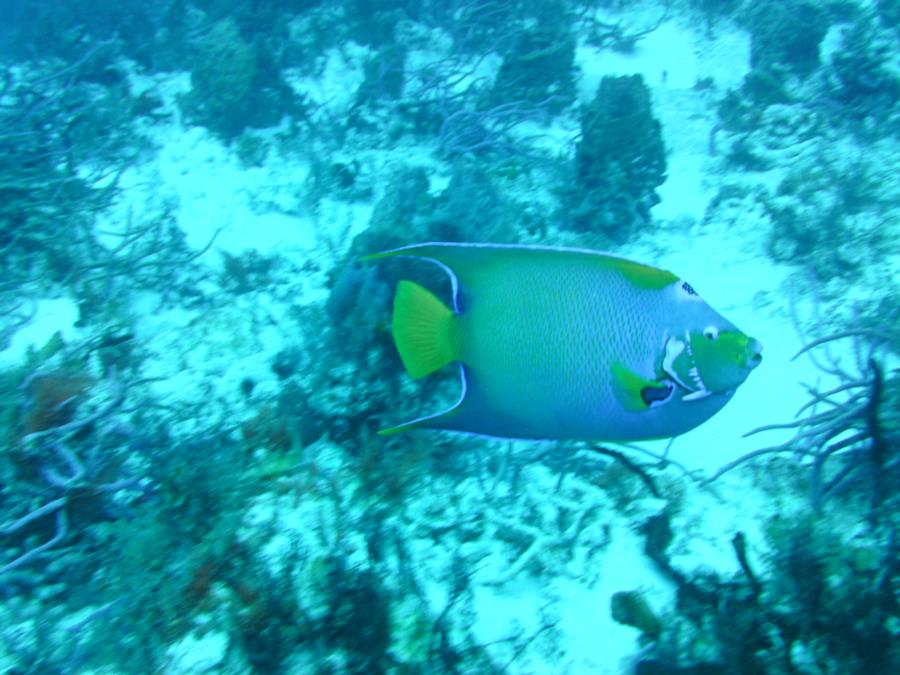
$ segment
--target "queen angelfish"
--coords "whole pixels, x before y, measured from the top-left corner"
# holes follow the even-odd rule
[[[452,408],[380,431],[387,434],[419,428],[454,430],[504,438],[633,441],[677,436],[699,425],[720,410],[761,360],[761,345],[711,308],[689,284],[668,271],[592,250],[510,245],[425,243],[374,254],[369,259],[410,255],[441,265],[452,278],[452,309],[428,290],[408,280],[398,283],[393,306],[392,333],[403,364],[413,378],[423,377],[451,363],[459,362],[463,394]]]

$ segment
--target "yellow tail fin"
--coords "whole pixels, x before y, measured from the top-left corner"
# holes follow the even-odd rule
[[[419,378],[425,376],[454,361],[459,359],[459,328],[458,317],[431,292],[414,282],[403,280],[398,283],[394,301],[392,328],[394,339],[403,364],[412,378]]]

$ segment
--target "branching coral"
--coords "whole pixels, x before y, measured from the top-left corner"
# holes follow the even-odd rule
[[[666,617],[656,641],[641,655],[636,673],[702,672],[711,673],[892,672],[900,665],[900,652],[891,637],[891,627],[898,617],[895,596],[900,578],[895,535],[854,537],[852,532],[834,532],[835,522],[813,516],[797,519],[775,517],[767,524],[771,551],[765,573],[754,571],[747,559],[744,533],[737,533],[732,542],[742,573],[729,579],[713,573],[686,573],[674,565],[667,550],[673,535],[667,513],[649,519],[646,525],[646,552],[678,588],[677,614]]]
[[[574,83],[575,39],[570,29],[564,13],[556,6],[539,18],[538,27],[520,32],[504,57],[490,98],[497,102],[523,101],[539,104],[553,112],[557,112],[573,101],[575,88]]]
[[[873,517],[877,516],[884,503],[888,484],[900,486],[900,449],[897,445],[896,419],[890,416],[900,379],[894,370],[886,372],[883,364],[886,335],[863,329],[845,331],[809,343],[798,355],[804,354],[838,340],[855,339],[855,372],[849,370],[827,352],[825,362],[817,362],[822,371],[839,379],[838,385],[823,391],[816,387],[807,387],[811,398],[797,413],[798,419],[786,423],[766,425],[752,431],[747,435],[772,430],[795,429],[796,435],[784,443],[751,452],[722,467],[707,482],[712,482],[728,472],[750,460],[778,453],[791,453],[810,467],[809,498],[814,509],[819,510],[828,497],[860,483],[867,487]]]
[[[515,100],[482,109],[463,108],[457,109],[442,115],[442,119],[437,133],[438,145],[441,151],[449,156],[494,153],[505,155],[524,154],[524,142],[515,138],[512,133],[515,128],[527,121],[545,119],[556,97],[552,95],[540,101]]]
[[[514,39],[518,31],[517,22],[522,20],[524,11],[540,6],[541,2],[529,3],[525,8],[522,3],[505,0],[431,0],[423,4],[422,21],[428,25],[440,28],[451,37],[455,51],[465,53],[479,52],[495,50],[500,46],[508,46]]]
[[[822,374],[837,380],[832,386],[808,386],[809,399],[792,422],[763,426],[750,433],[778,430],[795,432],[787,442],[751,452],[723,467],[706,481],[707,485],[748,462],[768,459],[770,479],[780,481],[773,491],[786,496],[800,479],[808,485],[808,509],[801,502],[798,510],[778,509],[764,519],[765,542],[752,542],[740,531],[731,540],[741,574],[732,576],[684,571],[666,553],[674,534],[666,513],[646,522],[646,553],[678,587],[677,614],[665,623],[658,639],[640,662],[650,672],[681,672],[680,667],[704,668],[711,672],[894,672],[900,665],[894,627],[900,615],[896,600],[900,582],[897,507],[900,494],[900,377],[896,368],[896,317],[884,312],[874,323],[859,319],[852,328],[811,341],[798,353],[812,358]],[[838,347],[852,340],[849,356],[837,357]]]
[[[189,284],[188,277],[203,274],[196,261],[211,249],[221,230],[217,228],[201,248],[192,251],[187,244],[185,235],[178,226],[171,204],[164,204],[160,210],[141,219],[133,218],[130,212],[124,223],[117,223],[114,229],[95,228],[95,232],[103,235],[105,246],[95,245],[92,249],[93,256],[82,263],[72,282],[82,300],[82,313],[87,316],[106,306],[118,294],[113,290],[125,287],[130,291],[137,289],[150,289],[160,294],[163,301]]]
[[[0,256],[5,262],[7,274],[3,282],[16,287],[34,274],[33,265],[41,264],[54,278],[66,278],[74,264],[74,252],[88,242],[91,217],[109,204],[115,193],[114,171],[82,174],[73,159],[74,150],[71,140],[75,126],[82,123],[92,104],[91,99],[80,95],[78,85],[71,82],[77,63],[64,69],[25,75],[19,71],[5,70],[0,83]]]
[[[89,415],[75,416],[74,397],[84,391],[83,380],[56,378],[48,381],[46,376],[35,375],[31,380],[45,379],[25,414],[24,429],[30,431],[11,448],[10,456],[20,475],[5,486],[5,499],[26,504],[25,512],[0,526],[0,535],[5,541],[20,540],[21,547],[10,555],[5,555],[0,574],[5,575],[28,565],[64,544],[69,534],[69,526],[72,519],[91,521],[101,512],[113,504],[115,494],[123,490],[139,488],[135,477],[111,477],[109,472],[114,470],[108,459],[101,459],[105,449],[101,447],[104,435],[111,432],[109,420],[123,402],[124,390],[119,382],[112,380],[107,401]],[[53,520],[52,535],[41,544],[32,544],[34,534],[41,531],[49,519]],[[86,437],[93,437],[94,445],[80,451],[76,449]]]
[[[126,222],[115,234],[95,228],[98,216],[114,204],[119,194],[119,179],[143,141],[132,129],[133,100],[121,84],[108,87],[83,81],[83,71],[104,45],[99,45],[71,64],[28,64],[0,72],[0,258],[6,272],[0,290],[20,291],[27,284],[47,285],[60,282],[73,287],[85,306],[92,304],[87,296],[111,296],[112,279],[147,279],[150,266],[164,267],[159,251],[172,252],[172,220],[162,217],[149,224]],[[153,277],[156,282],[172,279],[171,268]]]

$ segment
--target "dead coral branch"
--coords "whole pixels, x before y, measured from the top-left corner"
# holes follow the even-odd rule
[[[824,390],[816,386],[807,386],[810,400],[799,409],[793,421],[762,426],[747,432],[747,436],[774,430],[795,430],[795,435],[786,442],[750,452],[719,469],[706,483],[711,483],[726,473],[753,459],[780,453],[791,453],[809,467],[809,500],[814,510],[819,511],[827,498],[854,486],[865,485],[868,492],[872,517],[876,519],[884,503],[892,480],[896,480],[900,462],[896,447],[892,447],[891,435],[885,427],[885,411],[890,406],[884,393],[889,383],[897,380],[896,370],[886,372],[884,365],[892,356],[883,335],[869,331],[854,330],[815,340],[804,347],[797,355],[809,353],[820,370],[839,379],[836,385]],[[850,371],[828,352],[824,361],[818,360],[811,351],[843,339],[854,339],[855,368]]]

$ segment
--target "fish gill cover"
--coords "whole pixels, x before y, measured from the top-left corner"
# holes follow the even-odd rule
[[[680,0],[643,2],[558,0],[307,0],[130,2],[11,0],[0,23],[0,558],[0,665],[4,672],[733,673],[900,671],[900,495],[900,332],[900,182],[900,4],[895,0]],[[413,283],[463,315],[470,299],[439,266],[399,257],[364,263],[368,255],[427,241],[597,250],[684,276],[683,298],[701,297],[765,345],[764,359],[719,414],[671,442],[506,441],[423,429],[382,437],[384,426],[453,405],[460,396],[459,372],[450,367],[413,382],[391,337],[392,297],[399,282]],[[661,371],[614,367],[626,404],[664,411],[677,378],[695,387],[682,334],[651,341]],[[609,319],[636,321],[638,339],[659,329],[659,315],[618,307]]]

